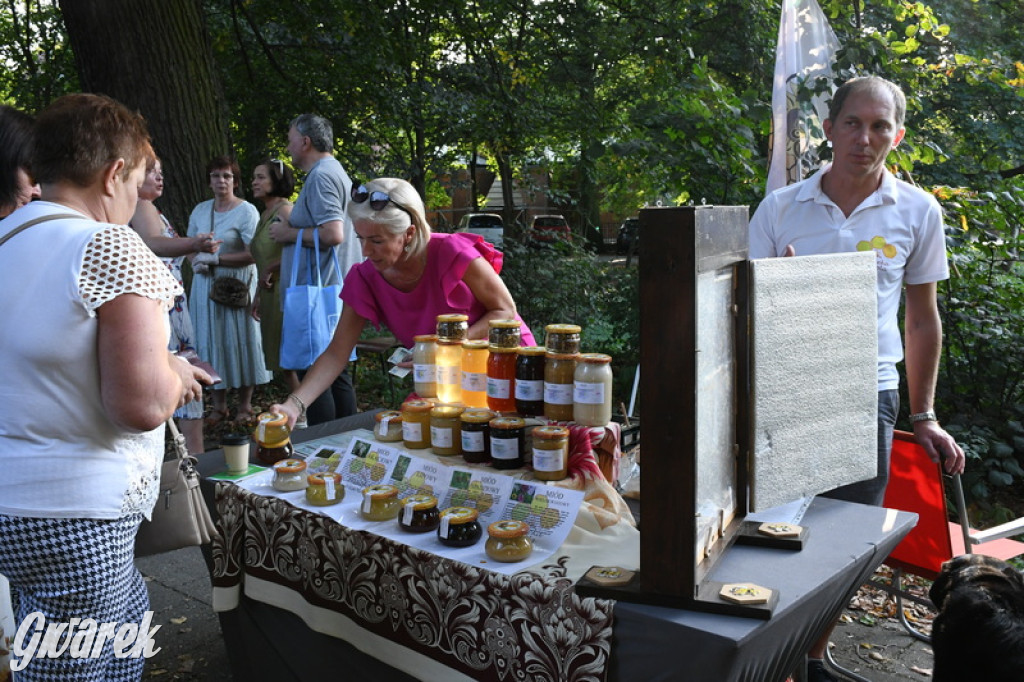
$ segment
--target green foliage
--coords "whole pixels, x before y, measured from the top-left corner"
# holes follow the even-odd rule
[[[0,101],[17,107],[31,113],[37,112],[56,97],[77,90],[78,82],[73,55],[66,42],[63,23],[56,0],[24,0],[20,2],[11,0],[0,7],[0,59],[6,67],[0,70]]]

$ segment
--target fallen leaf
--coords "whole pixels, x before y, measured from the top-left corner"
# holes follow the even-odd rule
[[[172,624],[179,625],[187,621],[187,617],[183,616],[179,617],[171,618],[170,621]]]
[[[911,666],[910,669],[913,672],[926,676],[931,677],[933,670],[928,668],[924,668],[916,666]]]

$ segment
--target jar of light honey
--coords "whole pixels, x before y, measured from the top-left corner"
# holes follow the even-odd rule
[[[580,354],[574,375],[574,393],[573,420],[578,424],[595,427],[605,426],[612,420],[612,390],[613,376],[610,363],[612,359],[609,355],[597,353]]]
[[[359,510],[360,515],[365,519],[371,521],[384,521],[393,519],[397,517],[401,508],[401,503],[398,497],[398,487],[388,484],[378,484],[366,487],[362,491],[362,500]]]
[[[434,454],[444,456],[453,456],[461,453],[461,424],[460,417],[465,408],[459,405],[435,405],[430,412],[430,447]]]
[[[574,379],[578,354],[562,354],[547,352],[544,379],[544,417],[551,420],[560,421],[572,421],[574,405],[573,397]]]
[[[430,447],[430,415],[435,403],[425,400],[408,400],[402,404],[401,414],[402,418],[402,438],[404,446],[409,449],[424,449]]]
[[[533,543],[528,535],[529,527],[525,522],[516,520],[504,520],[491,523],[488,527],[488,539],[485,545],[485,550],[488,557],[495,561],[510,563],[522,561],[529,557],[533,549]]]
[[[319,506],[327,506],[337,504],[343,500],[345,492],[341,475],[335,472],[318,472],[307,476],[306,500],[310,505]]]
[[[532,463],[535,478],[548,481],[565,479],[567,475],[569,448],[569,429],[561,426],[551,425],[536,427],[532,431],[533,449],[533,459]]]
[[[374,434],[375,439],[380,442],[399,442],[403,440],[403,422],[402,415],[399,411],[391,410],[376,413],[374,416],[375,421]]]
[[[306,462],[300,459],[286,459],[276,462],[273,466],[274,475],[271,484],[274,489],[283,492],[301,490],[307,487]]]

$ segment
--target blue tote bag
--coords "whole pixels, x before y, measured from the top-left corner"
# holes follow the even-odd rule
[[[340,318],[343,305],[340,298],[342,278],[336,252],[331,248],[332,263],[338,275],[338,284],[323,287],[320,269],[319,230],[314,228],[314,258],[310,263],[307,257],[309,269],[308,285],[297,285],[296,281],[300,263],[300,254],[305,250],[301,245],[303,229],[298,231],[294,253],[290,281],[284,293],[282,336],[279,363],[283,369],[306,370],[328,346]]]

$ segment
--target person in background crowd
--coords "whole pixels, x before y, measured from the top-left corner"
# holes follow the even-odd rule
[[[39,196],[39,187],[32,179],[28,168],[31,151],[32,119],[29,115],[6,105],[0,105],[0,218],[6,217],[15,210]]]
[[[41,200],[27,203],[0,223],[0,264],[0,315],[13,326],[0,340],[4,379],[0,384],[0,571],[11,581],[19,623],[38,611],[47,625],[74,624],[85,618],[104,623],[140,625],[149,606],[148,590],[134,563],[134,537],[143,518],[149,516],[158,495],[166,421],[177,407],[198,397],[210,376],[168,351],[167,311],[181,290],[167,268],[126,224],[134,212],[147,161],[153,154],[143,118],[108,97],[79,93],[58,98],[35,119],[31,169],[41,188]],[[145,658],[116,656],[111,638],[95,656],[73,657],[74,646],[31,660],[16,677],[21,682],[61,680],[92,682],[139,680]]]
[[[247,284],[251,298],[256,293],[257,273],[249,247],[259,218],[258,209],[235,195],[240,179],[240,169],[235,161],[225,156],[212,158],[207,165],[207,172],[214,199],[205,201],[196,206],[191,213],[187,234],[190,238],[209,233],[222,244],[216,253],[201,252],[192,258],[194,274],[191,291],[190,311],[196,335],[196,347],[200,358],[210,363],[224,379],[212,391],[212,408],[207,424],[213,426],[228,418],[226,388],[238,389],[238,405],[236,419],[242,425],[254,424],[252,397],[255,385],[267,384],[273,376],[265,369],[259,325],[252,317],[250,308],[234,308],[213,301],[209,296],[215,277],[233,277]]]
[[[312,367],[298,389],[288,396],[286,403],[271,409],[288,414],[290,424],[301,417],[307,404],[343,370],[366,323],[385,324],[403,346],[412,347],[415,335],[434,333],[438,314],[463,313],[469,316],[468,338],[488,338],[489,319],[519,319],[514,300],[500,277],[503,255],[474,233],[431,234],[422,200],[410,183],[396,178],[379,178],[353,189],[349,209],[366,260],[352,268],[342,289],[343,313],[330,345]],[[521,327],[522,345],[535,345],[533,334],[525,324]]]
[[[164,215],[152,203],[164,193],[164,179],[160,158],[153,157],[147,166],[145,180],[139,191],[137,206],[130,225],[157,256],[161,258],[179,285],[183,286],[181,266],[185,256],[201,252],[216,253],[220,244],[209,232],[189,238],[179,236]],[[170,350],[181,354],[196,353],[194,332],[183,287],[183,293],[178,295],[169,313],[171,329]],[[186,446],[190,454],[204,453],[203,418],[203,403],[201,397],[176,410],[174,417],[179,420],[180,430],[186,441]]]
[[[269,370],[281,373],[289,390],[294,390],[298,385],[298,378],[294,370],[282,368],[280,364],[280,353],[283,315],[282,304],[283,291],[288,284],[280,280],[282,246],[271,238],[269,229],[272,224],[288,223],[293,205],[290,199],[294,191],[295,183],[291,169],[282,161],[266,158],[253,169],[252,189],[254,198],[263,202],[265,207],[249,247],[259,272],[259,285],[253,305],[253,315],[260,323],[265,364]]]
[[[297,229],[304,229],[300,263],[305,263],[314,258],[312,229],[318,229],[321,252],[319,267],[324,286],[341,283],[332,265],[331,250],[336,253],[343,280],[351,267],[361,260],[360,251],[345,211],[352,182],[339,161],[333,156],[334,142],[332,125],[327,119],[311,114],[302,114],[291,121],[288,134],[288,150],[294,166],[307,173],[288,223],[282,222],[271,225],[270,232],[275,241],[283,245],[280,281],[290,282],[293,251],[296,247]],[[351,377],[347,372],[341,372],[309,406],[308,423],[313,425],[356,413],[356,399]],[[308,272],[304,267],[297,277],[296,284],[308,284]],[[300,379],[304,375],[306,367],[298,367]]]

